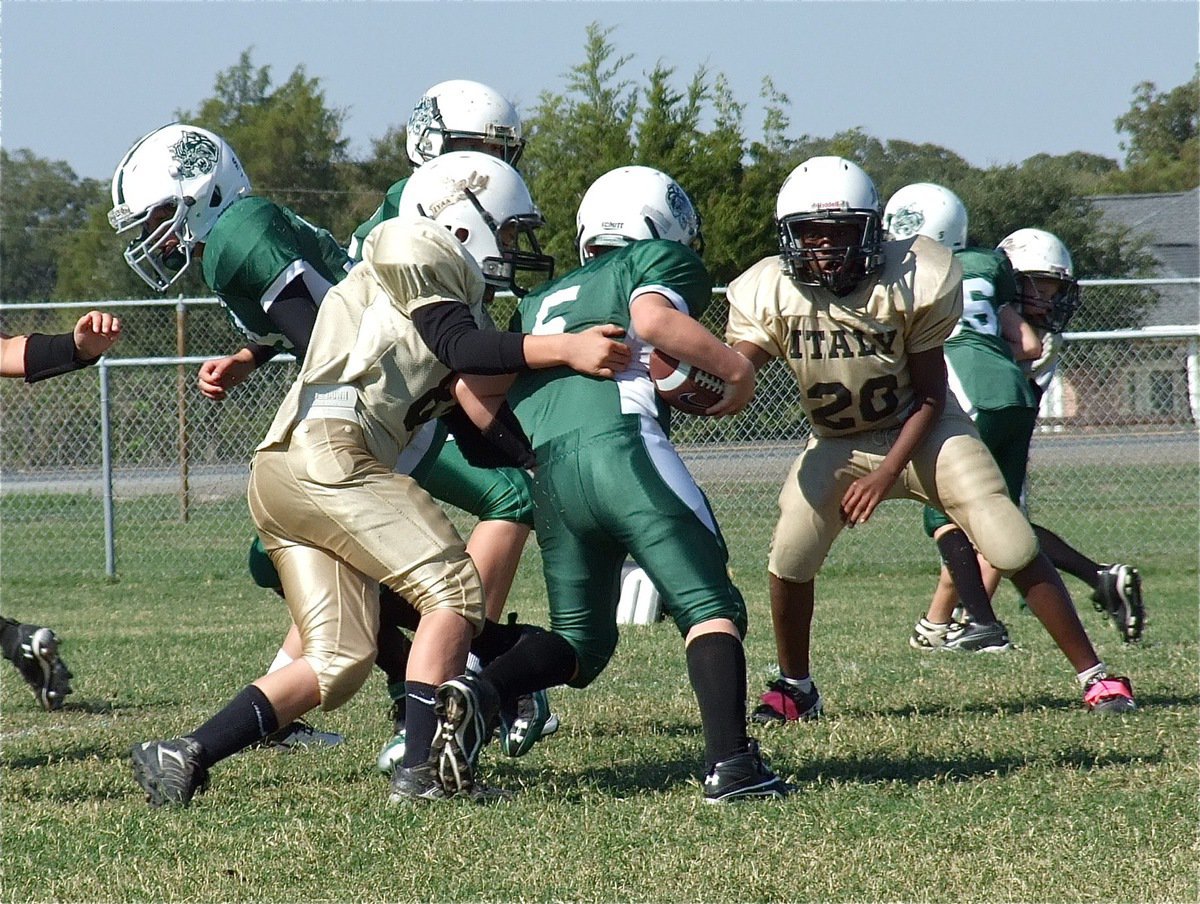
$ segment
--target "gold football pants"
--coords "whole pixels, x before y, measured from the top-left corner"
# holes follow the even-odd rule
[[[437,609],[455,610],[479,630],[484,619],[484,598],[478,574],[462,540],[443,510],[411,477],[397,473],[370,454],[359,424],[337,418],[310,418],[297,425],[286,444],[255,453],[247,497],[252,517],[280,577],[291,614],[301,633],[305,658],[319,677],[323,709],[335,709],[351,697],[367,677],[375,657],[378,620],[378,583],[386,584],[424,613]]]
[[[917,500],[941,511],[960,526],[985,559],[1007,576],[1021,569],[1037,556],[1038,546],[1030,524],[1010,498],[997,464],[968,417],[960,412],[945,412],[918,448],[887,497]],[[791,582],[802,583],[814,578],[844,525],[840,513],[840,503],[851,482],[877,469],[894,442],[899,428],[889,431],[867,432],[838,437],[813,437],[790,470],[779,496],[780,515],[771,544],[769,573]]]

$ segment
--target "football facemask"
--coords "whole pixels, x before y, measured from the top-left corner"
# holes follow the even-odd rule
[[[803,285],[820,286],[839,296],[850,294],[862,281],[882,267],[881,230],[878,213],[871,210],[851,210],[837,213],[793,214],[778,220],[779,245],[785,269],[792,278]]]
[[[1073,279],[1066,279],[1051,273],[1017,273],[1018,299],[1023,317],[1036,327],[1055,333],[1063,332],[1081,303],[1078,282]],[[1053,281],[1054,287],[1049,293],[1039,292],[1035,280]]]

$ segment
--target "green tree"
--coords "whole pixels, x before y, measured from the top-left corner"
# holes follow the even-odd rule
[[[574,218],[578,203],[590,183],[607,171],[634,160],[631,132],[637,105],[637,94],[632,82],[620,76],[630,57],[617,55],[609,37],[613,29],[602,29],[596,22],[588,25],[584,61],[568,70],[566,94],[542,92],[534,114],[525,124],[528,145],[521,162],[522,172],[548,222],[540,239],[545,251],[556,256],[557,272],[566,272],[577,263]]]
[[[1136,86],[1130,110],[1115,120],[1116,131],[1126,136],[1121,145],[1126,154],[1126,170],[1110,174],[1105,185],[1113,192],[1166,192],[1190,190],[1200,184],[1200,65],[1198,65],[1191,80],[1168,91],[1159,92],[1153,82],[1143,82]]]
[[[333,232],[340,241],[346,242],[355,228],[373,215],[388,188],[394,183],[411,175],[412,169],[406,150],[406,129],[402,126],[389,128],[382,138],[372,140],[371,155],[360,161],[341,164],[342,180],[347,192],[345,209],[333,219],[338,228]]]
[[[269,67],[254,67],[249,48],[241,53],[238,63],[215,76],[214,96],[203,101],[195,112],[180,111],[179,119],[210,129],[228,141],[238,155],[250,177],[255,193],[287,206],[308,219],[341,235],[349,233],[358,222],[350,225],[343,165],[347,163],[348,139],[342,136],[345,110],[328,106],[318,78],[308,78],[304,67],[299,65],[282,85],[274,86]]]
[[[105,197],[105,186],[97,180],[79,179],[65,162],[40,158],[27,149],[20,149],[14,155],[0,149],[0,169],[3,175],[3,200],[0,211],[0,296],[6,302],[34,301],[51,298],[58,278],[62,251],[87,218],[87,209]]]

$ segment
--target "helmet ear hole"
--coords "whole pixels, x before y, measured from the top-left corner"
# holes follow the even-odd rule
[[[455,229],[453,233],[457,239],[465,245],[468,241],[470,237],[470,232],[466,227],[460,226]]]
[[[216,207],[221,204],[222,196],[220,186],[216,186],[213,191],[210,200],[210,207]]]

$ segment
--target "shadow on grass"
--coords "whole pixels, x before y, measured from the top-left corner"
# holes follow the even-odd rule
[[[772,769],[801,790],[806,786],[827,784],[867,785],[899,782],[910,785],[931,781],[954,783],[1000,777],[1029,768],[1087,769],[1108,768],[1136,764],[1143,766],[1157,765],[1165,760],[1160,752],[1150,756],[1113,752],[1099,753],[1081,747],[1031,756],[1017,755],[996,757],[973,755],[954,758],[927,757],[907,758],[878,756],[811,760],[798,768],[786,757],[773,758]],[[690,785],[700,790],[702,759],[698,756],[590,767],[544,775],[538,785],[552,785],[556,799],[577,803],[594,794],[620,798],[637,796]]]
[[[952,703],[908,704],[891,708],[869,709],[850,707],[827,715],[852,717],[875,716],[908,718],[931,717],[953,717],[974,714],[995,714],[1018,715],[1050,710],[1061,711],[1083,711],[1081,698],[1042,695],[1003,701],[964,700]],[[1150,694],[1138,692],[1135,685],[1135,696],[1141,710],[1156,708],[1193,707],[1200,705],[1200,694],[1181,695],[1163,694]]]
[[[0,758],[0,764],[5,770],[14,769],[32,769],[65,763],[80,762],[88,760],[106,761],[119,760],[126,756],[122,753],[115,753],[111,748],[97,745],[90,745],[64,750],[57,750],[37,755],[13,758]]]
[[[1161,763],[1165,759],[1160,751],[1150,756],[1120,752],[1098,753],[1081,747],[1029,756],[1017,755],[996,757],[973,755],[953,758],[923,757],[903,759],[892,757],[868,757],[810,762],[794,772],[786,775],[789,781],[798,784],[841,782],[863,785],[883,782],[913,784],[934,780],[951,783],[1003,776],[1031,767],[1045,768],[1092,769],[1137,764],[1143,766]],[[785,774],[782,763],[776,763],[777,771]]]

